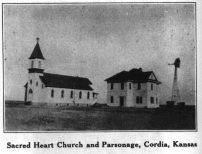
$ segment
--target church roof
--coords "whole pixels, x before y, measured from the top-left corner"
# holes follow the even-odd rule
[[[24,85],[25,89],[28,85],[28,82],[25,82],[27,83]]]
[[[92,84],[90,80],[88,78],[84,78],[80,77],[69,76],[54,74],[47,73],[43,73],[44,75],[40,77],[42,81],[45,85],[46,87],[63,88],[71,89],[88,90],[93,90],[90,85]]]
[[[133,69],[129,71],[123,71],[119,73],[118,73],[111,77],[106,79],[105,81],[110,82],[123,82],[127,81],[138,82],[151,82],[160,83],[162,82],[158,81],[153,72],[154,71],[143,72],[141,68],[139,69],[133,68],[135,69]],[[154,75],[154,79],[149,79],[149,78],[151,75],[152,74]]]
[[[36,59],[34,58],[42,59],[46,59],[44,58],[39,45],[38,40],[37,43],[29,59]]]

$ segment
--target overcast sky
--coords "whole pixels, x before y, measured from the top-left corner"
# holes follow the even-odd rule
[[[145,4],[130,4],[111,4],[95,5],[96,4],[77,5],[4,5],[3,45],[5,73],[5,99],[20,100],[24,99],[24,86],[28,79],[28,74],[29,58],[36,44],[36,37],[40,38],[39,42],[44,58],[45,72],[61,74],[87,77],[92,81],[94,90],[99,93],[99,101],[106,104],[107,89],[105,79],[119,72],[124,70],[128,71],[133,68],[141,68],[145,71],[153,71],[161,83],[161,103],[165,103],[166,101],[171,99],[171,93],[174,74],[174,66],[168,66],[168,63],[173,63],[176,58],[181,58],[181,66],[178,71],[181,100],[191,104],[195,104],[195,56],[196,52],[195,48],[196,44],[195,35],[195,8],[194,4],[176,4]]]

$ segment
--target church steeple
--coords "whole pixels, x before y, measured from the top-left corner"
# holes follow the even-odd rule
[[[39,38],[35,39],[37,40],[37,43],[29,59],[30,59],[30,68],[28,69],[29,71],[29,73],[43,73],[44,69],[43,68],[43,64],[42,66],[43,60],[46,58],[44,58],[39,45]]]
[[[37,37],[36,41],[37,39],[37,43],[29,59],[37,59],[35,58],[40,59],[46,59],[44,58],[39,45],[39,38]]]

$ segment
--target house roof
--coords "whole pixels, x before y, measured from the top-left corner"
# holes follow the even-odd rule
[[[157,80],[156,76],[155,76],[153,71],[143,72],[141,68],[139,69],[133,68],[135,69],[133,69],[129,71],[123,71],[119,73],[118,73],[111,77],[106,79],[105,81],[110,82],[122,82],[126,81],[139,82],[150,82],[161,83],[161,82]],[[149,79],[149,78],[151,75],[152,74],[154,75],[154,79]]]
[[[44,58],[39,45],[38,40],[37,43],[29,59],[37,59],[35,58],[42,59],[46,59]]]
[[[72,89],[89,90],[93,90],[90,85],[92,84],[90,80],[87,78],[77,77],[69,76],[54,74],[47,73],[43,73],[44,75],[40,77],[42,81],[45,85],[47,87],[63,88]]]

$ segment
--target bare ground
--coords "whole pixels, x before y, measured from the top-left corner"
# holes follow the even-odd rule
[[[133,130],[131,131],[140,130],[151,130],[195,130],[195,107],[186,107],[185,109],[181,109],[175,108],[171,110],[164,108],[152,109],[124,108],[104,107],[100,108],[86,107],[59,107],[55,108],[47,106],[27,106],[23,104],[18,104],[10,103],[5,105],[5,121],[4,130],[7,131],[76,131],[95,130],[93,131],[102,130]]]

